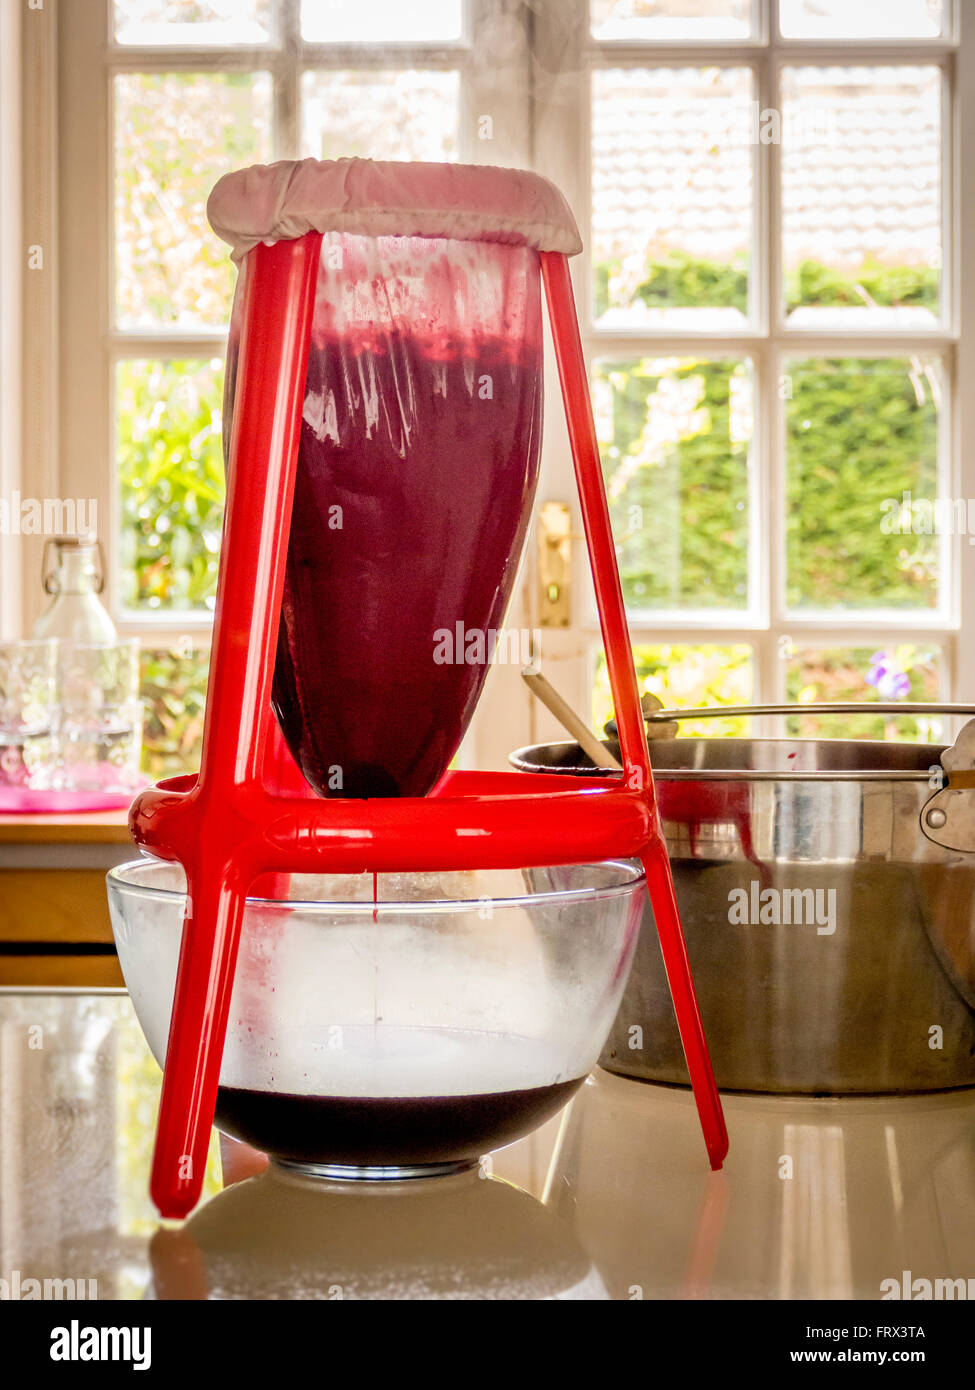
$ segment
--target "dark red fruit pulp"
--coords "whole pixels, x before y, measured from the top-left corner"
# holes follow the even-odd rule
[[[323,796],[361,797],[425,795],[436,784],[459,745],[487,673],[487,663],[434,661],[436,631],[488,632],[500,628],[516,572],[537,480],[542,388],[540,346],[490,340],[429,344],[402,334],[356,345],[343,338],[312,344],[273,691],[274,709],[292,753],[311,786]]]

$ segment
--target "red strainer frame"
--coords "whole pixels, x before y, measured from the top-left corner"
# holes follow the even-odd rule
[[[286,560],[321,235],[312,233],[249,252],[228,471],[229,485],[221,555],[200,775],[170,779],[140,794],[130,810],[130,831],[139,845],[182,864],[187,878],[187,900],[151,1178],[152,1197],[163,1216],[185,1216],[198,1201],[206,1162],[246,896],[260,875],[292,872],[346,873],[533,867],[637,856],[643,861],[673,1001],[711,1165],[719,1169],[728,1148],[727,1134],[696,1000],[658,815],[567,262],[562,254],[542,253],[540,258],[620,737],[624,777],[585,780],[523,773],[451,772],[428,798],[324,800],[299,789],[289,795],[275,778],[276,734],[270,699]]]

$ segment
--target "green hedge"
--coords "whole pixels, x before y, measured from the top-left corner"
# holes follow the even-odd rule
[[[937,314],[941,273],[934,267],[891,267],[867,258],[855,276],[839,271],[813,260],[805,260],[785,275],[785,294],[788,311],[800,307],[836,308],[860,306],[925,308]],[[728,262],[712,262],[695,258],[679,251],[648,261],[644,275],[633,291],[633,299],[651,308],[734,308],[746,314],[748,302],[748,257],[739,253]],[[595,266],[595,308],[598,317],[620,304],[611,303],[610,281],[621,273],[621,261],[609,260]]]
[[[883,606],[923,609],[937,603],[934,537],[888,535],[881,528],[884,500],[910,492],[915,499],[934,499],[936,490],[938,376],[928,363],[905,359],[810,359],[794,362],[777,386],[785,405],[788,469],[787,525],[788,601],[793,606],[837,608]],[[625,595],[633,606],[744,607],[747,581],[747,444],[731,432],[732,391],[737,386],[747,406],[749,386],[743,362],[688,360],[667,364],[632,358],[596,363],[597,397],[610,426],[601,443],[615,526],[621,542]],[[856,280],[808,262],[798,270],[805,303],[823,307],[865,302],[854,286],[861,283],[876,304],[931,304],[937,293],[937,271],[867,266]],[[745,305],[746,281],[742,270],[674,255],[651,265],[635,296],[651,305]],[[676,384],[693,407],[691,423],[672,444],[652,446],[667,401],[657,393]],[[602,266],[597,274],[597,308],[606,308],[611,267]]]

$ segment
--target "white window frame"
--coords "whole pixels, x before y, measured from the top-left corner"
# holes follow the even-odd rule
[[[23,365],[23,303],[25,273],[21,229],[27,224],[22,205],[23,168],[20,82],[22,38],[19,7],[0,6],[0,131],[4,143],[0,153],[0,497],[10,498],[21,482]],[[22,562],[19,539],[5,534],[0,545],[0,635],[19,631],[22,599],[20,581]]]
[[[113,365],[124,358],[223,357],[226,332],[121,329],[113,324],[112,285],[113,245],[112,182],[114,126],[112,104],[113,78],[123,72],[268,72],[273,86],[273,158],[296,157],[299,152],[300,73],[307,68],[424,67],[461,70],[460,154],[466,160],[513,157],[511,146],[527,127],[527,93],[519,121],[518,102],[498,103],[491,145],[475,138],[476,114],[492,105],[491,86],[499,81],[497,69],[486,75],[474,61],[477,30],[488,10],[480,0],[466,8],[464,37],[454,43],[377,45],[303,43],[300,35],[299,0],[277,0],[275,35],[272,43],[244,47],[118,45],[112,40],[112,0],[62,0],[59,16],[63,82],[61,140],[65,242],[62,249],[63,343],[81,342],[80,323],[86,322],[101,348],[81,370],[74,360],[63,374],[63,420],[86,401],[111,401]],[[118,526],[116,489],[103,460],[114,462],[115,452],[105,421],[92,421],[95,433],[80,441],[63,436],[62,475],[69,496],[71,480],[87,480],[99,502],[113,582],[112,608],[120,629],[148,636],[173,630],[205,633],[209,624],[206,614],[164,611],[150,616],[125,612],[119,600],[112,553]],[[85,227],[85,239],[71,235],[71,227]],[[106,151],[103,160],[92,159],[92,149]]]
[[[960,383],[971,381],[975,365],[972,273],[963,281],[962,266],[975,264],[975,165],[962,159],[960,132],[975,129],[975,13],[963,24],[959,0],[945,0],[945,32],[941,38],[892,40],[784,40],[779,34],[779,0],[753,0],[754,36],[746,41],[711,42],[597,41],[590,36],[587,0],[560,0],[544,9],[540,42],[560,43],[565,56],[562,73],[537,96],[535,165],[562,185],[577,212],[587,249],[573,267],[584,348],[589,362],[603,356],[665,357],[678,355],[751,358],[757,391],[751,486],[750,601],[748,611],[627,613],[633,643],[747,644],[754,650],[754,704],[785,701],[786,663],[781,656],[790,641],[800,647],[878,645],[895,634],[899,642],[938,643],[943,650],[942,697],[961,699],[975,690],[975,656],[960,635],[971,630],[975,608],[975,557],[963,538],[943,538],[942,606],[932,613],[787,613],[784,608],[786,439],[784,406],[776,387],[788,356],[904,356],[914,350],[944,358],[946,402],[940,417],[939,490],[952,497],[975,497],[975,407]],[[938,66],[943,73],[943,215],[942,322],[928,329],[847,331],[797,328],[785,321],[782,290],[781,144],[755,146],[755,226],[752,262],[752,322],[734,331],[605,330],[593,322],[589,241],[591,185],[589,73],[598,66],[695,66],[749,66],[761,110],[781,110],[781,69],[792,64]],[[583,546],[578,546],[574,573],[576,593],[585,595],[573,630],[544,632],[547,665],[576,708],[589,712],[600,647]],[[573,487],[563,439],[548,451],[543,500],[573,500]],[[551,722],[541,713],[534,720],[533,737],[556,736]],[[752,731],[759,736],[782,731],[771,720],[761,720]]]
[[[46,232],[56,256],[60,301],[54,329],[35,334],[61,438],[52,435],[46,446],[60,496],[95,498],[107,559],[109,604],[120,632],[140,636],[147,645],[165,646],[185,637],[205,648],[213,620],[203,612],[130,613],[121,608],[115,552],[119,526],[113,418],[115,362],[128,357],[223,357],[225,332],[129,331],[114,327],[112,298],[113,148],[112,84],[116,72],[265,71],[273,83],[273,157],[293,157],[299,153],[300,74],[304,68],[430,67],[461,70],[459,157],[467,161],[524,166],[530,162],[531,115],[528,46],[515,44],[501,61],[479,62],[478,46],[501,15],[516,17],[519,0],[464,0],[464,30],[459,40],[444,43],[306,44],[300,35],[300,0],[277,0],[272,41],[263,45],[145,47],[113,43],[111,0],[47,0],[37,15],[59,59],[57,85],[42,82],[39,69],[28,70],[25,102],[42,111],[58,154],[59,213]],[[476,721],[465,746],[464,760],[502,761],[511,741],[497,731],[521,719],[529,701],[514,672],[495,672],[490,677],[494,712],[506,709],[500,720]],[[23,626],[28,630],[43,604],[38,556],[31,554],[23,563]],[[518,613],[525,600],[522,586],[513,599],[512,613]],[[488,747],[477,746],[478,727],[487,732]],[[490,115],[489,130],[480,120]]]
[[[300,45],[297,0],[281,0],[280,42],[272,47],[177,49],[112,47],[109,0],[46,0],[42,9],[21,16],[24,241],[45,245],[45,276],[24,276],[22,455],[17,473],[23,492],[97,498],[103,535],[116,534],[111,403],[113,363],[120,355],[221,355],[224,334],[121,334],[111,328],[109,271],[112,222],[110,82],[115,70],[229,69],[270,70],[274,82],[277,155],[297,150],[299,66],[388,64],[393,47],[404,64],[456,65],[461,57],[477,77],[461,95],[468,132],[480,112],[493,115],[496,139],[486,147],[469,136],[460,156],[493,163],[532,164],[562,185],[589,240],[588,70],[610,54],[614,63],[747,63],[755,69],[761,106],[777,106],[778,73],[788,61],[936,63],[947,73],[943,193],[947,236],[943,289],[946,322],[927,332],[825,334],[790,328],[781,321],[781,297],[759,291],[757,323],[733,334],[606,334],[591,323],[588,255],[573,262],[580,317],[588,358],[616,348],[663,355],[685,350],[748,355],[754,360],[762,410],[756,417],[757,526],[776,509],[784,471],[784,420],[775,388],[777,359],[784,352],[902,353],[909,345],[945,355],[949,404],[942,418],[942,438],[950,459],[950,495],[975,497],[975,389],[975,299],[975,239],[975,158],[962,158],[961,131],[975,130],[975,15],[962,16],[960,0],[947,0],[949,27],[944,39],[887,42],[780,40],[777,0],[756,0],[757,36],[746,43],[597,43],[589,39],[585,0],[534,0],[529,43],[507,71],[473,61],[481,26],[497,16],[497,0],[471,0],[467,32],[460,44],[368,47]],[[784,695],[784,665],[777,653],[785,636],[805,644],[860,645],[896,631],[899,639],[942,642],[946,699],[975,693],[975,649],[966,640],[975,610],[975,547],[955,543],[944,579],[950,610],[946,621],[839,617],[826,620],[772,611],[771,599],[782,564],[782,535],[779,527],[753,614],[718,620],[708,615],[630,616],[633,641],[746,642],[755,649],[755,701],[779,701]],[[549,673],[579,710],[588,711],[599,644],[594,615],[583,599],[589,589],[584,546],[575,544],[573,627],[544,630],[543,651]],[[501,668],[490,675],[491,715],[476,719],[468,755],[482,766],[500,765],[513,742],[561,734],[525,695],[514,670]],[[581,532],[558,388],[549,351],[546,366],[547,409],[539,500],[568,500]],[[780,148],[756,147],[768,173],[756,221],[756,266],[770,260],[772,287],[780,284],[779,208]],[[27,630],[45,601],[39,585],[39,547],[27,542],[22,558],[6,545],[0,560],[5,585]],[[209,617],[182,613],[120,622],[120,628],[163,645],[184,632],[206,643]],[[529,542],[524,584],[509,621],[537,627],[536,552]]]

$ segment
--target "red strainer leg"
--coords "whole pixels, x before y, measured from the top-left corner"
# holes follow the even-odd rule
[[[256,877],[269,867],[257,830],[266,815],[267,793],[263,783],[271,721],[270,693],[282,595],[321,237],[310,233],[299,239],[256,248],[249,264],[228,471],[228,497],[222,545],[201,772],[184,804],[158,816],[169,823],[174,847],[186,870],[188,895],[161,1098],[151,1184],[152,1196],[163,1216],[185,1216],[200,1195],[217,1091],[246,895]]]
[[[671,870],[662,838],[658,835],[650,844],[642,857],[666,972],[712,1169],[720,1169],[728,1150],[728,1136],[696,997],[675,897]]]
[[[246,887],[226,881],[215,866],[186,866],[188,905],[183,928],[186,945],[181,953],[160,1107],[160,1117],[151,1178],[151,1195],[159,1211],[167,1217],[185,1217],[198,1200],[205,1171],[246,895]]]
[[[675,898],[670,868],[657,821],[651,769],[599,455],[585,365],[566,256],[543,251],[540,258],[567,421],[608,666],[627,785],[648,798],[653,808],[654,833],[643,855],[649,891],[677,1021],[712,1168],[720,1168],[728,1148],[727,1132],[700,1016]]]

